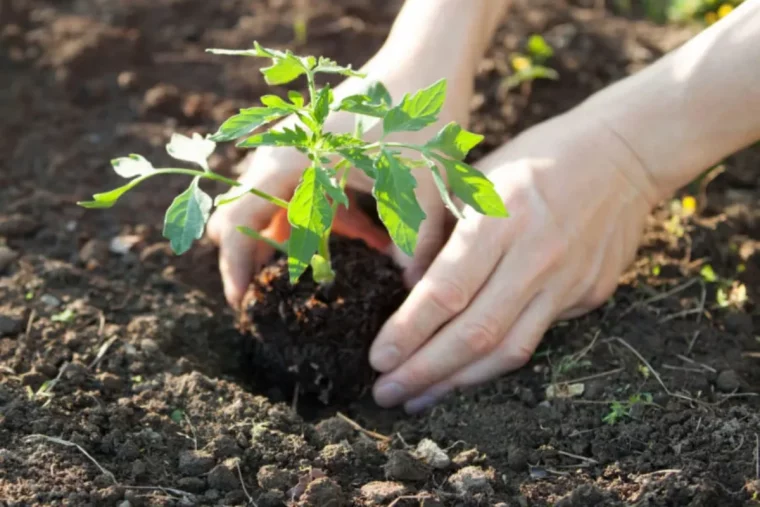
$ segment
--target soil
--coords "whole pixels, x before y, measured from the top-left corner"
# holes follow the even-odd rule
[[[293,43],[296,0],[165,0],[108,2],[99,0],[0,0],[0,415],[0,505],[299,505],[750,506],[758,489],[759,388],[758,298],[760,289],[760,151],[756,146],[729,157],[715,178],[695,190],[701,207],[679,227],[672,227],[670,202],[653,212],[638,256],[609,304],[585,317],[553,326],[529,366],[475,389],[453,395],[429,413],[413,417],[375,407],[369,398],[314,402],[251,375],[251,336],[236,329],[236,316],[223,302],[214,247],[204,240],[185,256],[175,257],[160,234],[164,209],[187,182],[181,178],[146,183],[108,212],[86,211],[74,203],[119,183],[107,161],[120,154],[139,153],[156,162],[169,159],[163,147],[173,131],[207,133],[232,113],[268,92],[256,64],[205,54],[206,47],[247,47],[254,40],[359,66],[381,45],[401,1],[311,0],[307,43]],[[480,65],[471,129],[486,135],[480,156],[534,124],[567,110],[600,88],[643,67],[693,35],[693,29],[659,25],[590,1],[518,1]],[[533,33],[542,33],[557,50],[551,64],[561,76],[517,91],[504,88],[509,56]],[[345,289],[344,319],[311,327],[335,348],[334,326],[370,333],[384,312],[353,321],[367,299],[350,299],[351,289],[397,287],[389,268],[378,258],[381,282]],[[699,275],[708,263],[718,276],[746,287],[745,303],[735,308],[719,306],[718,286]],[[270,283],[290,315],[311,296]],[[230,174],[242,154],[230,147],[214,158],[213,169]],[[566,395],[568,384],[582,384],[582,395],[547,397],[547,385]],[[297,359],[291,356],[267,364],[283,367]],[[337,251],[359,256],[348,246]]]

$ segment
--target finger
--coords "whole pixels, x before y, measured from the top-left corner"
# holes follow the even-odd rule
[[[423,394],[405,403],[404,408],[409,414],[418,413],[428,409],[454,389],[472,387],[491,380],[501,375],[520,368],[529,361],[541,340],[553,321],[554,305],[552,298],[548,292],[540,292],[523,311],[498,347],[489,355],[467,366],[448,379],[446,379],[429,389]]]
[[[440,251],[445,241],[445,217],[446,211],[438,190],[432,177],[423,177],[418,180],[418,187],[415,192],[420,206],[427,216],[420,226],[414,255],[410,257],[394,244],[391,247],[392,256],[403,270],[405,282],[409,288],[417,284]]]
[[[258,231],[264,231],[272,222],[279,207],[265,200],[255,196],[244,196],[234,202],[220,206],[214,213],[209,221],[208,236],[219,245],[219,267],[226,299],[231,306],[238,307],[249,285],[254,269],[261,265],[272,251],[261,242],[256,241],[237,230],[237,226],[246,226]],[[246,170],[240,181],[244,184],[249,184],[260,190],[280,198],[289,198],[297,184],[298,174],[294,171],[300,167],[286,158],[274,158],[266,151],[262,151],[243,163],[253,166]],[[270,230],[269,235],[276,231]]]
[[[376,371],[387,372],[397,367],[432,336],[443,324],[464,310],[497,264],[502,254],[502,244],[495,226],[478,234],[478,224],[484,223],[479,217],[461,221],[444,247],[421,279],[414,287],[401,307],[387,320],[370,349],[370,363]]]
[[[538,242],[527,238],[514,246],[501,262],[489,280],[467,309],[443,328],[400,367],[378,381],[375,392],[378,403],[384,406],[396,404],[416,396],[470,364],[484,357],[497,348],[523,310],[535,296],[563,253],[558,248],[553,249],[550,243],[544,241],[544,248],[533,252],[530,269],[525,267],[528,252],[533,251]]]

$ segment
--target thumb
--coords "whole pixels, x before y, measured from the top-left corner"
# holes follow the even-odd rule
[[[418,187],[415,192],[419,203],[426,216],[419,228],[417,243],[414,255],[410,257],[398,248],[395,244],[391,246],[391,254],[404,271],[404,280],[409,287],[414,286],[422,277],[439,252],[445,242],[445,222],[446,210],[434,181],[431,177],[418,179]]]

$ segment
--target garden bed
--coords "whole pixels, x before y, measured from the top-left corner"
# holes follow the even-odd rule
[[[167,178],[147,182],[109,212],[89,212],[74,204],[117,182],[107,162],[116,154],[140,153],[157,162],[168,157],[163,147],[173,131],[212,133],[226,117],[271,91],[257,70],[261,64],[205,54],[206,47],[246,47],[254,40],[359,66],[379,47],[401,2],[313,0],[306,44],[293,44],[294,0],[199,1],[0,0],[0,246],[0,328],[0,505],[281,505],[292,500],[303,505],[668,505],[749,505],[758,487],[760,344],[755,334],[760,278],[760,149],[737,153],[697,196],[697,214],[676,221],[668,202],[651,217],[639,256],[608,305],[583,318],[554,326],[531,363],[518,372],[446,400],[431,412],[414,417],[374,407],[368,394],[356,402],[295,395],[289,383],[275,383],[252,372],[250,338],[236,327],[237,317],[223,302],[214,248],[205,240],[183,257],[174,256],[160,233],[164,210],[187,180]],[[593,2],[520,1],[480,67],[470,129],[487,136],[475,156],[499,145],[528,127],[564,111],[607,84],[637,70],[688,38],[694,32],[598,9]],[[532,33],[541,33],[555,48],[559,81],[535,81],[531,92],[504,89],[510,58]],[[229,174],[242,153],[227,147],[212,158],[214,169]],[[720,307],[732,281],[747,288],[742,309]],[[563,385],[582,384],[582,395],[547,400],[547,385]],[[334,319],[325,330],[330,339],[354,321]],[[706,264],[726,285],[713,281]]]

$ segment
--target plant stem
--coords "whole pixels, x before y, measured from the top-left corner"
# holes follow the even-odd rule
[[[240,232],[252,238],[263,242],[267,244],[273,248],[287,255],[288,254],[287,247],[287,243],[281,243],[266,237],[257,231],[248,227],[244,226],[238,226],[236,229]]]
[[[411,149],[416,151],[423,152],[427,151],[425,147],[421,145],[417,145],[405,143],[395,142],[389,142],[379,141],[374,143],[368,144],[361,148],[365,151],[386,148],[404,148]]]
[[[208,172],[179,168],[161,168],[150,174],[150,176],[162,174],[180,174],[194,176],[222,182],[235,187],[243,185],[239,182],[212,172]],[[262,198],[275,205],[288,210],[289,202],[257,189],[251,188],[248,192]]]

